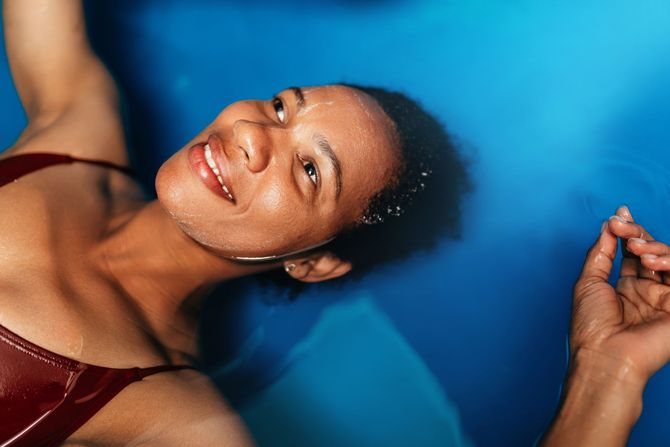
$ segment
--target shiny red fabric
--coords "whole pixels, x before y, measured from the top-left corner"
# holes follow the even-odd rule
[[[44,349],[26,340],[0,325],[0,447],[22,447],[57,446],[63,442],[124,388],[130,384],[152,374],[193,367],[187,366],[164,365],[151,368],[133,368],[123,369],[102,367],[79,362]],[[24,154],[0,160],[0,186],[10,182],[23,175],[51,165],[79,161],[118,169],[130,174],[128,169],[104,161],[76,159],[67,155],[53,154]]]
[[[0,160],[0,187],[34,171],[50,166],[60,164],[69,164],[75,162],[81,162],[118,170],[129,175],[133,175],[133,171],[129,168],[116,165],[110,162],[99,160],[93,160],[76,158],[66,154],[48,153],[27,153],[10,157]]]
[[[149,368],[133,368],[123,369],[100,367],[79,362],[46,350],[22,338],[0,325],[0,447],[17,447],[56,446],[63,442],[124,388],[131,383],[155,373],[191,367],[166,365]]]

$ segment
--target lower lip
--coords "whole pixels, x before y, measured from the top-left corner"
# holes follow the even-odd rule
[[[202,181],[205,186],[217,195],[225,199],[230,202],[232,202],[223,190],[221,185],[213,172],[207,163],[205,155],[205,149],[204,144],[198,143],[190,148],[188,152],[188,159],[190,167],[196,176]]]

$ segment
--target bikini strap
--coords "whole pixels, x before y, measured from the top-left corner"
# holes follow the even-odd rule
[[[68,156],[72,162],[81,162],[100,166],[117,170],[129,176],[134,177],[136,176],[136,172],[131,168],[126,166],[118,165],[114,163],[107,161],[103,160],[85,159],[76,157]]]
[[[66,154],[50,153],[28,153],[16,155],[5,159],[0,159],[0,187],[30,173],[53,165],[62,164],[70,164],[74,162],[81,162],[118,170],[123,173],[130,176],[135,176],[135,172],[130,168],[102,160],[87,159],[75,157]]]

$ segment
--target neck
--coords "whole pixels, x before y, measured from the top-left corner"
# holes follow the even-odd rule
[[[147,327],[162,343],[170,344],[167,340],[176,336],[189,339],[193,342],[197,317],[204,297],[218,282],[267,270],[277,267],[277,263],[260,265],[244,264],[224,259],[208,250],[185,234],[174,221],[161,207],[157,201],[143,204],[140,208],[113,218],[98,250],[101,267],[110,280],[139,312]]]

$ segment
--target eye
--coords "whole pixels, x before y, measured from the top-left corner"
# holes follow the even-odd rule
[[[314,163],[308,160],[302,159],[304,158],[299,157],[300,160],[306,173],[315,186],[316,184],[317,186],[318,178],[318,171]]]
[[[272,103],[275,111],[280,122],[284,123],[285,117],[285,113],[283,101],[279,98],[277,97],[273,99]]]

